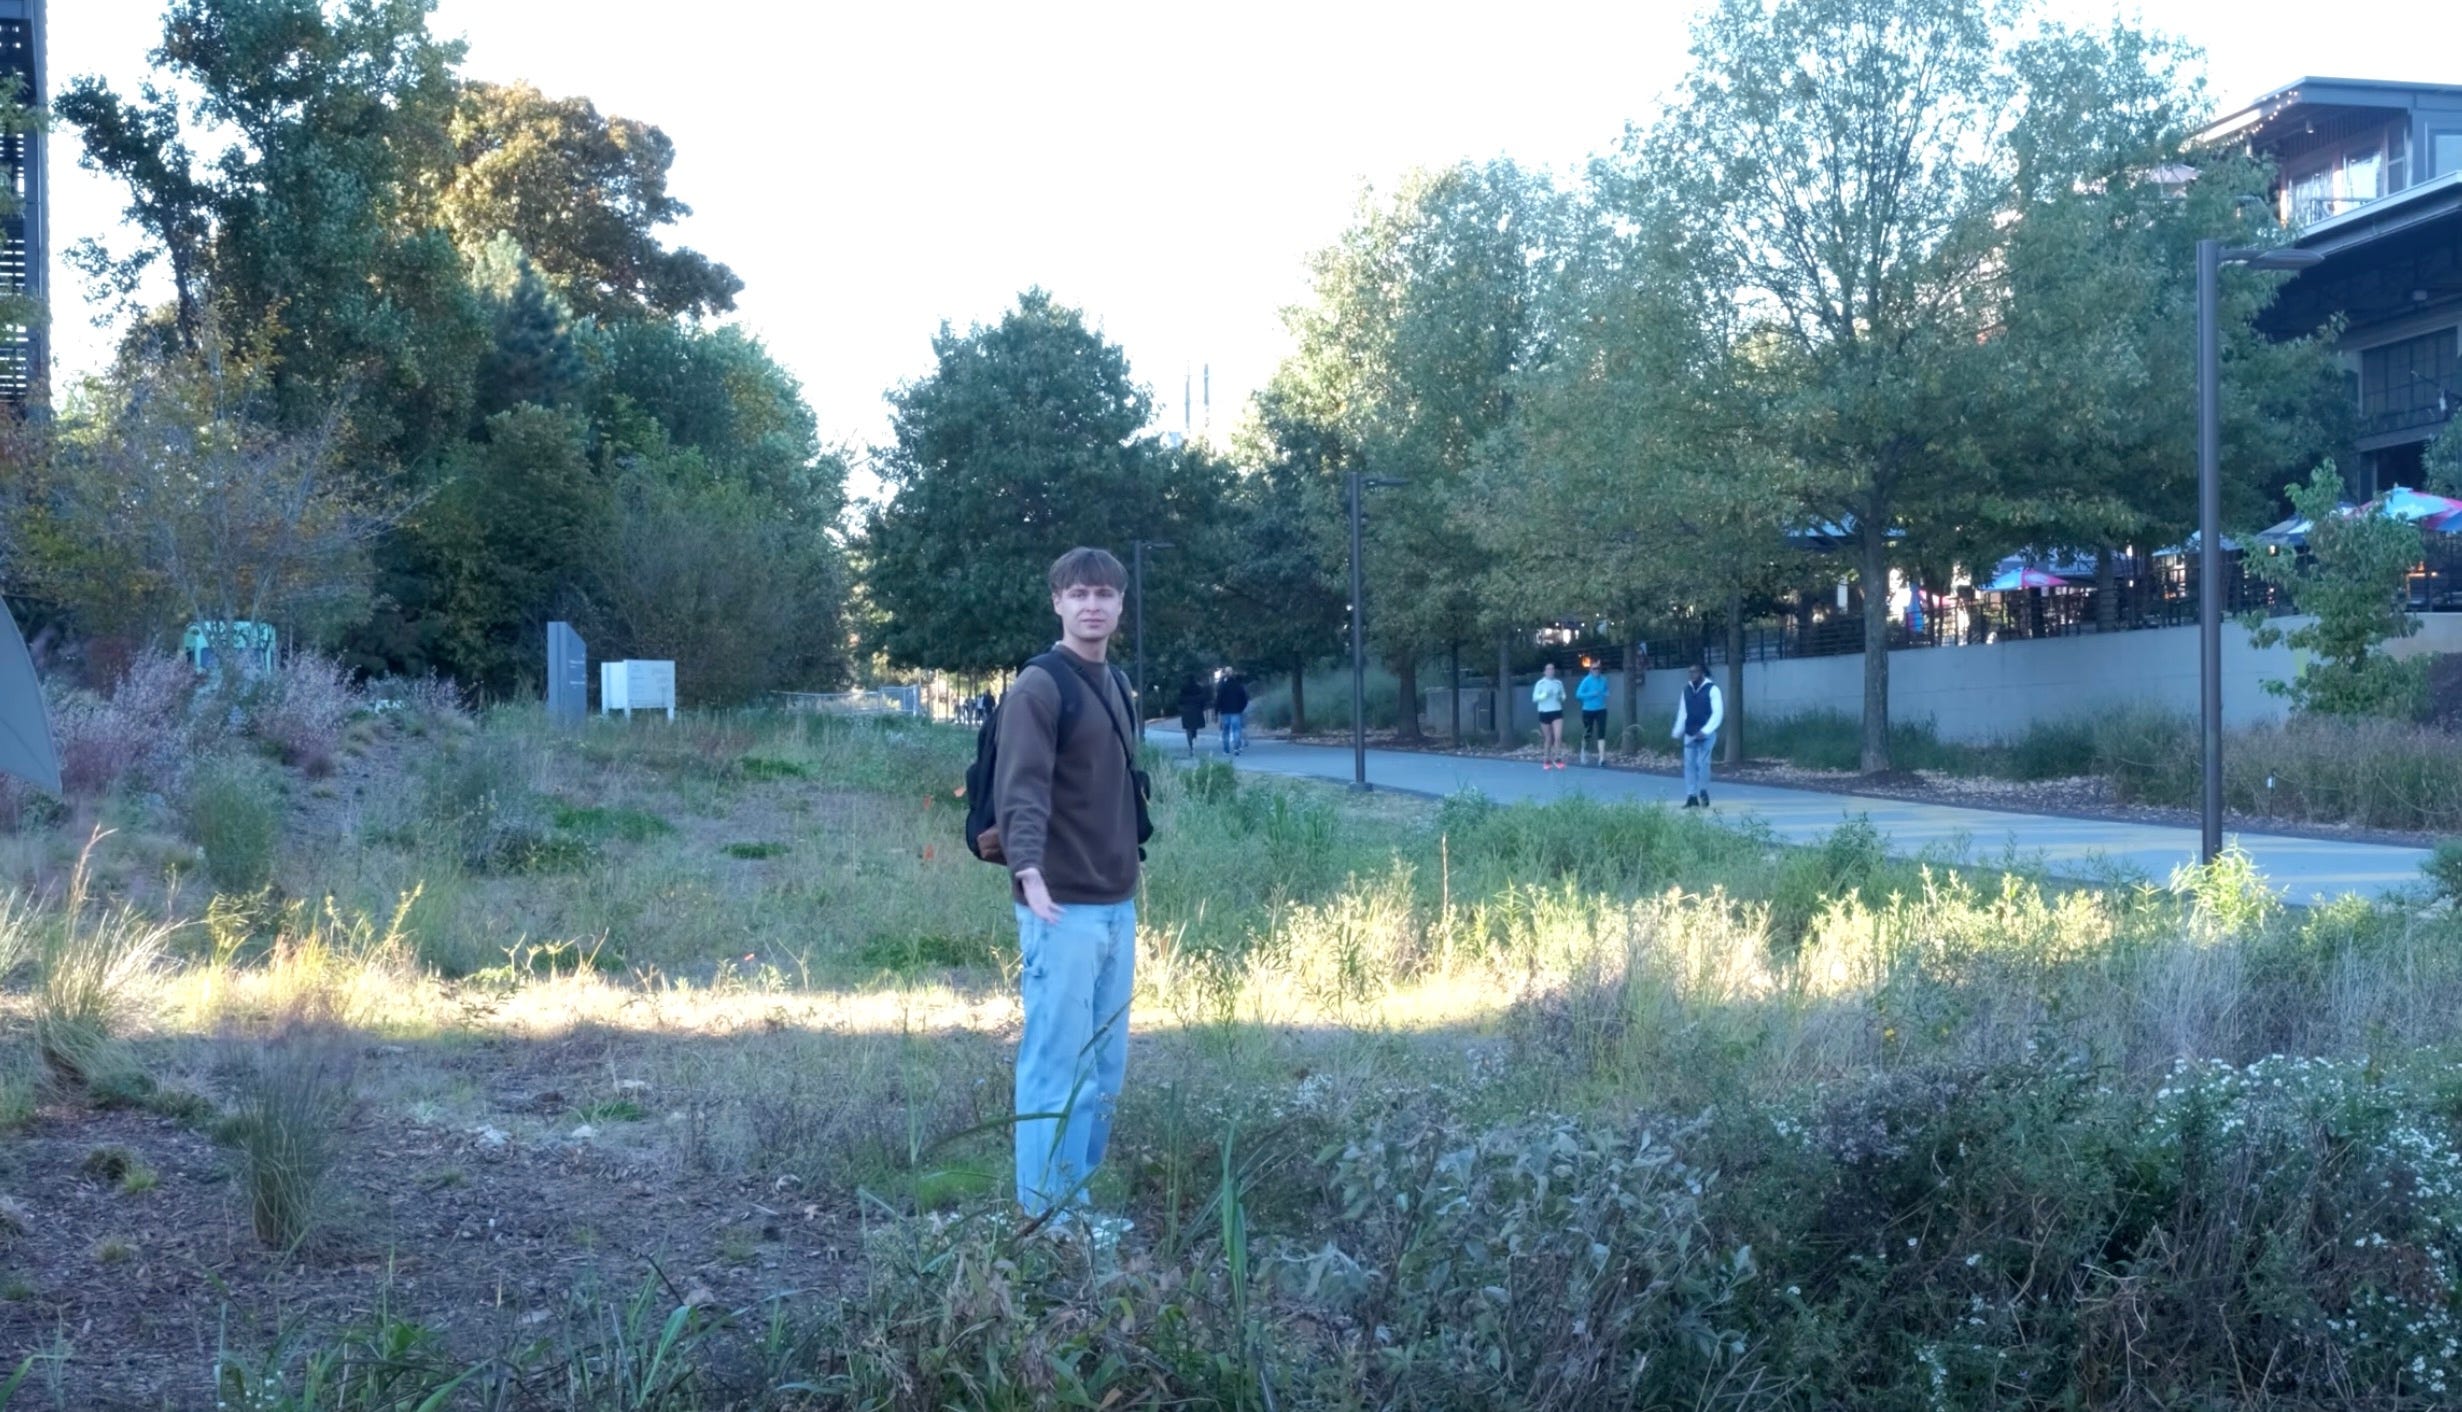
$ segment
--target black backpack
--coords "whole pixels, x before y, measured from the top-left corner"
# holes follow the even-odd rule
[[[978,730],[975,758],[965,777],[967,806],[963,839],[970,853],[986,862],[1006,864],[999,848],[994,794],[1000,705],[996,705],[986,715]],[[1040,666],[1057,683],[1059,699],[1054,741],[1054,757],[1065,751],[1087,695],[1077,671],[1059,659],[1057,652],[1047,652],[1030,659],[1025,666]],[[1136,766],[1134,755],[1123,738],[1135,802],[1140,859],[1153,832],[1148,808],[1152,782],[1146,772]],[[1125,676],[1115,665],[1109,672],[1120,697],[1131,696]]]

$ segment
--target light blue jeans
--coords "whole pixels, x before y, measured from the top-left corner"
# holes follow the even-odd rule
[[[1698,739],[1683,740],[1682,749],[1684,783],[1688,798],[1706,794],[1716,737],[1714,732],[1704,734]]]
[[[1244,749],[1244,713],[1221,713],[1220,718],[1222,749],[1227,753],[1234,753]]]
[[[1128,1008],[1132,996],[1136,920],[1134,899],[1113,904],[1061,904],[1061,920],[1047,924],[1018,903],[1024,1024],[1016,1062],[1014,1134],[1017,1200],[1030,1216],[1042,1214],[1057,1204],[1084,1202],[1087,1183],[1106,1152],[1128,1056]]]

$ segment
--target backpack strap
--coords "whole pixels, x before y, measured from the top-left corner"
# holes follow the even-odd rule
[[[1054,680],[1059,697],[1054,739],[1054,758],[1066,749],[1077,718],[1082,712],[1084,692],[1082,682],[1075,671],[1059,658],[1057,651],[1047,651],[1029,659],[1025,666],[1039,667]]]

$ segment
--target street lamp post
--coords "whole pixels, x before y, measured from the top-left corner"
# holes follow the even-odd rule
[[[2226,247],[2220,239],[2200,239],[2196,252],[2199,535],[2201,814],[2201,861],[2210,865],[2222,849],[2223,780],[2222,775],[2221,672],[2222,583],[2219,355],[2219,271],[2225,263],[2259,269],[2294,270],[2315,266],[2324,258],[2314,252],[2287,248]]]
[[[1364,688],[1364,571],[1362,551],[1362,492],[1369,486],[1399,486],[1407,483],[1399,478],[1373,477],[1354,471],[1347,473],[1347,498],[1350,562],[1350,594],[1354,775],[1351,787],[1355,792],[1370,789],[1365,772]]]
[[[1169,541],[1132,540],[1132,593],[1134,601],[1136,644],[1135,677],[1136,708],[1139,714],[1138,730],[1142,734],[1146,709],[1146,661],[1144,625],[1144,601],[1143,580],[1146,554],[1149,549],[1165,549],[1174,547]]]

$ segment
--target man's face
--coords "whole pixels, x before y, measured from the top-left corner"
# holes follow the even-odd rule
[[[1075,584],[1054,594],[1053,608],[1060,620],[1064,636],[1079,642],[1105,642],[1115,631],[1120,617],[1122,597],[1118,589],[1107,585]]]
[[[1688,670],[1688,679],[1692,684],[1697,685],[1703,682],[1707,676],[1700,667],[1695,667]]]

